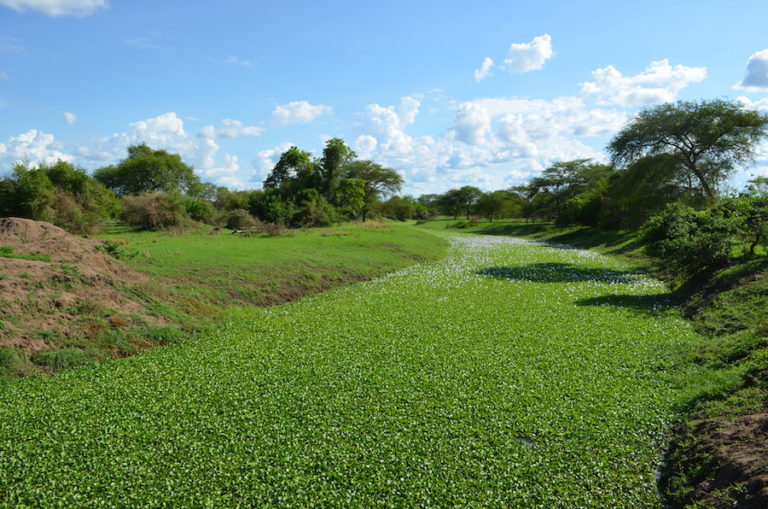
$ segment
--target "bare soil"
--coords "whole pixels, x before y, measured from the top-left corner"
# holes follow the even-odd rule
[[[676,464],[670,465],[672,475],[677,471],[689,472],[691,490],[686,498],[674,507],[696,507],[762,509],[768,507],[768,412],[759,412],[731,420],[723,418],[705,419],[692,422],[689,437],[693,441],[683,444],[677,443],[671,454],[676,458]]]
[[[41,261],[0,257],[0,321],[0,346],[11,347],[24,352],[28,357],[41,350],[50,350],[68,346],[87,347],[111,329],[128,327],[140,323],[157,323],[159,319],[151,316],[143,304],[132,297],[126,289],[146,282],[147,277],[97,249],[102,241],[74,236],[51,224],[20,218],[0,218],[0,246],[12,246],[14,254],[48,256],[51,261]]]

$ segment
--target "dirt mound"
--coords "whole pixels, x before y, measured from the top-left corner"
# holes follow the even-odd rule
[[[68,233],[62,229],[49,223],[20,218],[0,218],[0,246],[11,246],[15,254],[49,257],[52,262],[76,265],[84,275],[106,275],[123,280],[135,281],[143,276],[125,266],[113,258],[97,249],[104,244],[98,240],[78,237]]]
[[[690,435],[673,446],[672,454],[675,464],[669,465],[672,474],[682,472],[687,473],[690,489],[686,496],[674,503],[671,507],[698,507],[760,509],[768,507],[768,413],[761,412],[732,419],[724,418],[710,418],[694,422]]]
[[[49,223],[17,218],[0,218],[0,248],[4,248],[4,254],[0,252],[0,347],[10,347],[22,352],[28,358],[39,351],[66,348],[89,349],[110,331],[157,324],[161,321],[150,314],[133,289],[147,282],[146,276],[128,267],[102,251],[104,242],[94,239],[77,237]]]

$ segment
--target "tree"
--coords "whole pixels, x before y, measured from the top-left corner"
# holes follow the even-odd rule
[[[464,186],[458,190],[456,196],[460,209],[464,211],[467,219],[469,219],[472,209],[483,194],[481,190],[473,186]]]
[[[738,102],[723,100],[705,101],[680,101],[674,104],[669,103],[643,110],[613,138],[608,147],[614,166],[629,165],[645,157],[669,154],[675,158],[675,176],[679,179],[691,179],[710,202],[716,200],[718,186],[740,165],[752,160],[756,144],[768,131],[768,117],[755,111],[744,110]]]
[[[508,191],[501,190],[483,194],[479,199],[475,205],[476,212],[490,221],[494,219],[505,217],[519,217],[522,212],[522,208],[524,201],[518,196]]]
[[[292,146],[286,151],[282,153],[278,162],[263,184],[263,188],[272,188],[279,189],[285,194],[294,194],[306,187],[312,187],[311,181],[314,177],[317,169],[317,165],[309,152],[301,150],[297,146]]]
[[[164,150],[153,150],[145,144],[130,146],[128,150],[128,157],[116,165],[99,169],[94,172],[94,177],[121,196],[141,194],[147,192],[187,192],[195,189],[196,185],[200,182],[193,169],[182,161],[180,155],[168,153]]]
[[[568,207],[566,205],[580,194],[593,189],[607,179],[611,171],[608,166],[591,163],[589,159],[578,159],[570,161],[558,162],[543,171],[541,175],[531,180],[527,187],[527,197],[531,202],[531,215],[554,218],[559,224],[568,224],[574,222],[574,213],[578,207],[577,200]]]
[[[342,139],[338,138],[332,138],[326,142],[322,157],[320,161],[320,180],[321,190],[325,199],[330,203],[335,204],[336,200],[335,193],[343,168],[351,162],[357,155],[352,149],[348,147]]]
[[[364,188],[362,212],[362,220],[365,221],[374,204],[384,195],[393,194],[399,191],[403,184],[403,178],[394,170],[385,168],[378,164],[368,160],[363,160],[359,161],[354,161],[347,165],[345,176],[350,179],[358,179],[362,180],[364,184]]]

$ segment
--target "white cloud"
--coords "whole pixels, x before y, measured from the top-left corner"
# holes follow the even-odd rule
[[[36,166],[40,164],[52,164],[60,160],[69,161],[73,161],[73,156],[69,154],[64,153],[61,146],[55,139],[54,135],[40,131],[36,129],[32,129],[24,133],[10,138],[6,144],[0,144],[0,159],[8,163],[13,164],[19,162],[24,162]]]
[[[545,34],[534,38],[531,42],[525,43],[513,43],[508,50],[508,54],[501,67],[509,72],[516,73],[523,73],[542,69],[546,61],[553,57],[552,39],[550,35]]]
[[[0,81],[6,81],[11,79],[10,75],[6,74],[8,73],[0,72]]]
[[[357,138],[355,147],[361,157],[371,158],[404,174],[410,192],[435,192],[462,185],[475,185],[484,189],[499,189],[507,187],[535,175],[555,161],[582,158],[604,159],[603,155],[587,145],[581,139],[610,134],[621,128],[627,119],[623,112],[601,108],[588,108],[581,97],[563,97],[550,100],[491,98],[471,100],[458,105],[453,124],[436,137],[411,135],[401,121],[395,106],[368,105],[364,114],[363,132]]]
[[[746,76],[742,81],[733,88],[742,89],[751,92],[755,92],[768,91],[768,49],[754,53],[749,59],[746,68]]]
[[[36,11],[48,16],[58,17],[59,16],[75,16],[82,17],[91,15],[100,9],[107,8],[109,5],[106,0],[0,0],[0,5],[22,12],[28,10]]]
[[[736,99],[742,104],[744,108],[749,109],[761,111],[768,111],[768,97],[763,98],[756,101],[752,101],[752,100],[746,97],[741,96]]]
[[[491,76],[490,71],[492,67],[494,62],[490,57],[486,57],[483,61],[480,67],[474,71],[474,78],[476,82],[480,82],[487,77]]]
[[[223,119],[221,128],[217,129],[212,125],[205,126],[200,130],[199,135],[204,138],[214,139],[221,138],[228,138],[235,139],[245,137],[257,137],[262,135],[265,129],[257,126],[245,126],[242,121],[231,119]]]
[[[375,103],[367,106],[363,116],[364,120],[363,127],[376,141],[375,145],[379,150],[401,155],[410,153],[412,149],[413,139],[405,133],[405,128],[415,122],[421,106],[421,102],[419,98],[412,96],[406,96],[401,99],[398,107],[391,106],[385,107]],[[358,138],[357,143],[363,151],[369,150],[374,144],[371,139],[364,136]]]
[[[73,125],[77,122],[77,117],[74,113],[70,112],[64,112],[62,116],[64,122],[68,125]]]
[[[703,81],[707,75],[707,69],[703,67],[690,67],[682,65],[671,66],[668,59],[651,62],[644,71],[634,76],[625,76],[613,66],[609,66],[593,71],[592,75],[595,81],[581,83],[581,90],[584,94],[597,96],[599,104],[611,104],[625,106],[656,104],[673,101],[677,98],[678,93],[692,83]]]
[[[308,123],[325,114],[330,114],[332,111],[332,107],[323,105],[314,105],[306,101],[294,101],[287,104],[276,106],[272,113],[273,119],[280,125],[286,126],[292,124]]]

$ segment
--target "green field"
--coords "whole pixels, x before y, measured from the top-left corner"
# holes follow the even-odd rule
[[[224,307],[234,305],[268,305],[280,303],[346,283],[368,279],[416,262],[440,257],[445,251],[446,244],[433,236],[404,225],[376,223],[342,225],[331,228],[289,231],[283,236],[256,235],[243,237],[228,234],[212,235],[204,231],[175,236],[162,232],[117,233],[102,235],[104,239],[116,243],[125,263],[140,270],[161,286],[166,299],[191,315],[210,314],[218,316]]]
[[[101,363],[47,377],[32,377],[0,387],[0,506],[304,506],[661,507],[654,480],[668,431],[678,412],[703,392],[717,390],[732,381],[684,362],[701,340],[668,304],[665,286],[631,271],[622,262],[589,252],[536,245],[501,237],[453,236],[453,248],[444,260],[423,263],[372,281],[334,290],[277,307],[231,310],[225,321],[195,339],[118,361]]]

